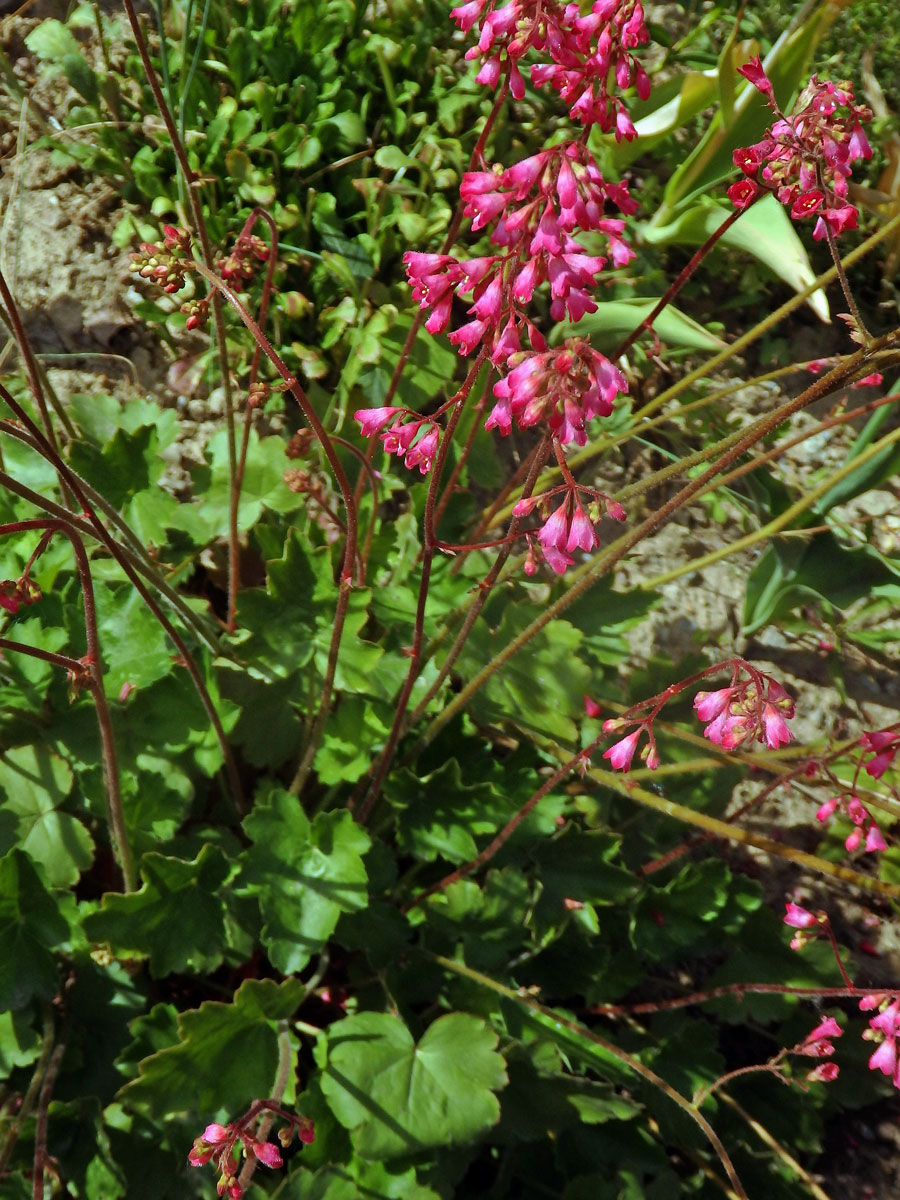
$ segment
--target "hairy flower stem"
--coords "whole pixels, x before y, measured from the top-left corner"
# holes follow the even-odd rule
[[[62,533],[67,537],[72,547],[83,598],[85,632],[87,654],[83,662],[75,662],[76,669],[83,672],[94,703],[100,735],[108,823],[113,847],[123,878],[125,891],[135,891],[137,883],[124,815],[120,779],[112,720],[103,684],[103,669],[90,564],[80,535],[68,521],[40,518],[13,522],[0,525],[0,536],[32,530]]]
[[[107,501],[80,476],[71,472],[92,505],[101,511],[116,527],[129,545],[117,544],[118,552],[137,571],[155,587],[191,630],[215,653],[219,653],[218,642],[208,623],[192,610],[147,557],[146,552],[125,521]],[[22,484],[4,471],[0,471],[0,486],[30,503],[50,516],[69,521],[82,535],[100,541],[96,528],[85,518],[76,516],[67,509]],[[24,432],[6,421],[0,421],[0,431],[38,450],[37,443]]]
[[[245,407],[241,443],[237,456],[234,477],[229,498],[229,558],[228,595],[226,628],[229,633],[233,633],[236,626],[236,613],[237,595],[240,584],[240,566],[238,518],[241,492],[245,473],[254,413],[254,408],[248,403]],[[261,220],[267,225],[269,232],[269,251],[257,319],[260,330],[265,329],[272,290],[278,249],[278,230],[274,221],[266,211],[258,207],[252,210],[241,231],[237,241],[250,234],[257,221]],[[248,385],[251,389],[257,381],[262,349],[259,343],[255,343],[250,368]]]
[[[470,427],[452,470],[435,509],[434,522],[436,529],[440,524],[444,513],[455,491],[475,441],[480,431],[480,422],[484,412],[488,396],[488,384],[477,403],[473,408],[472,419]]]
[[[43,1077],[39,1093],[35,1125],[35,1143],[32,1176],[32,1200],[45,1200],[45,1171],[47,1155],[47,1129],[50,1104],[56,1080],[67,1046],[66,1037],[60,1037],[54,1046]]]
[[[855,301],[837,246],[834,233],[829,222],[823,219],[823,224],[829,249],[848,308],[861,344],[866,345],[870,344],[872,338],[865,325]],[[821,163],[816,163],[817,182],[821,192],[825,190]]]
[[[56,1033],[53,1009],[48,1003],[45,1008],[40,1055],[27,1089],[13,1116],[4,1122],[4,1139],[0,1152],[0,1177],[6,1178],[7,1165],[17,1142],[23,1125],[31,1116],[41,1090],[41,1085],[47,1071],[54,1049]]]
[[[37,362],[19,312],[18,306],[10,290],[2,270],[0,270],[0,296],[20,354],[22,358],[29,389],[37,407],[45,436],[54,449],[58,449],[58,444],[46,400]],[[67,417],[61,412],[61,418],[69,436],[74,436],[74,431]]]
[[[342,568],[327,664],[316,715],[305,749],[290,789],[293,795],[299,795],[310,769],[330,708],[335,673],[353,578],[354,563],[358,552],[358,508],[350,483],[332,440],[304,391],[231,287],[201,263],[196,263],[195,268],[215,290],[219,291],[235,311],[255,341],[283,379],[320,444],[330,466],[344,501],[346,516],[346,533]]]
[[[472,874],[491,860],[535,807],[564,779],[574,770],[585,765],[593,753],[608,737],[608,733],[602,732],[584,750],[571,757],[550,775],[479,854],[418,894],[404,908],[404,912],[418,906],[431,895],[444,891],[452,884]]]
[[[734,224],[743,213],[749,210],[752,204],[743,209],[733,210],[699,248],[669,287],[651,312],[632,333],[627,336],[610,357],[617,362],[638,339],[644,331],[651,330],[657,318],[674,299],[718,241]]]
[[[600,1036],[593,1030],[566,1017],[556,1010],[548,1008],[525,996],[520,990],[509,988],[488,976],[452,959],[429,953],[428,957],[449,971],[468,979],[502,996],[514,1004],[530,1011],[542,1027],[558,1039],[561,1034],[571,1044],[573,1034],[575,1043],[582,1054],[593,1046],[599,1047],[607,1063],[600,1063],[601,1073],[612,1057],[653,1087],[659,1090],[684,1112],[700,1129],[711,1145],[727,1175],[735,1195],[741,1200],[749,1200],[724,1145],[712,1127],[695,1106],[665,1080],[643,1064],[640,1060]]]
[[[737,552],[769,540],[788,527],[803,513],[812,507],[838,483],[890,446],[900,441],[900,426],[868,447],[858,455],[849,461],[769,522],[753,532],[701,557],[642,582],[641,587],[648,591],[672,581],[689,572],[700,570]],[[722,479],[706,486],[698,495],[702,495],[731,482],[760,463],[757,459],[745,469],[737,468]]]
[[[41,660],[75,675],[84,670],[83,665],[80,661],[69,656],[20,643],[0,636],[0,652],[4,651],[18,653]]]
[[[405,340],[384,396],[381,401],[382,406],[387,407],[391,405],[425,314],[423,309],[419,308],[414,315],[411,327]],[[499,89],[471,154],[468,168],[471,172],[478,164],[483,162],[484,151],[489,135],[506,99],[508,92],[508,80],[505,80]],[[464,202],[460,197],[443,242],[440,253],[445,254],[451,249],[459,231],[463,218]]]
[[[191,167],[171,109],[166,100],[150,57],[149,47],[132,0],[122,0],[141,60],[145,76],[170,139],[177,163],[185,184],[191,210],[191,216],[199,238],[203,263],[208,270],[212,271],[214,264],[213,250],[204,216],[200,193],[201,181]],[[237,470],[236,434],[232,391],[223,308],[220,296],[214,293],[212,301],[213,321],[223,396],[228,449],[229,482],[232,496],[236,488]],[[229,527],[229,575],[235,573],[239,566],[239,548],[235,528]],[[160,36],[161,40],[165,37],[161,29]],[[163,61],[166,57],[162,45]]]
[[[243,810],[243,798],[239,775],[219,717],[195,659],[185,642],[161,608],[122,549],[105,527],[88,499],[77,478],[57,452],[43,436],[39,428],[1,383],[0,396],[31,435],[38,450],[64,480],[96,532],[96,537],[112,555],[175,647],[182,663],[190,676],[215,734],[222,754],[233,800],[238,811]]]
[[[500,667],[521,649],[543,628],[590,588],[596,580],[608,572],[638,543],[655,532],[679,509],[784,420],[830,394],[856,376],[878,350],[896,348],[900,337],[896,331],[878,339],[868,348],[856,352],[842,364],[824,375],[798,396],[758,422],[701,475],[687,484],[673,497],[591,563],[589,570],[487,664],[454,698],[426,729],[416,748],[416,753],[424,748],[450,720],[470,702],[472,697]]]
[[[900,885],[877,879],[850,868],[732,825],[725,821],[676,802],[640,786],[634,780],[611,771],[590,767],[585,773],[599,785],[613,789],[628,800],[667,816],[685,825],[703,830],[725,841],[752,847],[768,854],[791,862],[816,874],[843,881],[867,893],[900,899]]]
[[[799,291],[747,332],[648,402],[635,414],[636,418],[646,417],[686,391],[696,382],[709,376],[725,363],[741,354],[751,345],[769,332],[785,318],[807,301],[815,292],[826,287],[838,278],[837,268],[833,265],[804,288]],[[841,260],[845,269],[865,257],[881,241],[900,231],[900,212]]]
[[[512,539],[517,535],[520,519],[514,517],[509,528],[509,540],[500,549],[487,575],[478,587],[476,594],[466,613],[464,621],[435,679],[406,721],[406,728],[412,727],[422,716],[454,666],[467,641],[472,628],[480,615],[513,549],[514,543]],[[540,445],[530,459],[529,472],[522,490],[522,496],[526,498],[532,494],[535,483],[549,454],[550,438],[546,434]],[[425,649],[423,660],[429,659],[439,643],[435,640]]]
[[[593,1005],[589,1011],[594,1014],[615,1017],[627,1017],[695,1006],[718,999],[735,998],[739,1000],[746,994],[770,994],[822,1000],[855,999],[870,995],[883,993],[885,989],[869,987],[844,986],[838,987],[800,986],[772,983],[729,983],[703,991],[667,999],[620,1005],[608,1003]]]
[[[380,791],[403,731],[409,699],[421,668],[427,600],[432,566],[437,545],[435,526],[435,509],[442,472],[453,436],[471,390],[487,357],[487,350],[483,348],[472,365],[462,386],[453,398],[452,406],[431,471],[424,513],[423,532],[422,566],[412,644],[409,651],[410,665],[396,705],[392,725],[385,745],[376,762],[369,788],[356,814],[361,825],[366,823],[380,795]]]

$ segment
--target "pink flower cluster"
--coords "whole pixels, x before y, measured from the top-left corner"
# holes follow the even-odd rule
[[[405,465],[411,469],[418,466],[421,474],[427,474],[431,467],[439,444],[439,428],[435,423],[425,418],[419,418],[403,409],[395,407],[376,408],[354,412],[354,419],[359,422],[363,436],[371,437],[378,433],[386,451],[404,459]],[[408,422],[405,418],[408,414],[413,417]],[[400,418],[395,420],[398,414],[402,414]]]
[[[41,600],[42,594],[40,587],[26,575],[16,580],[8,579],[0,580],[0,608],[14,615],[24,606],[29,606]]]
[[[258,1141],[243,1129],[244,1121],[237,1121],[225,1126],[215,1123],[208,1125],[201,1136],[196,1139],[188,1156],[189,1165],[200,1167],[212,1161],[220,1173],[216,1191],[220,1196],[227,1195],[230,1200],[241,1200],[243,1189],[237,1178],[242,1156],[255,1160],[270,1168],[282,1167],[282,1157],[280,1149],[272,1143]],[[312,1144],[315,1136],[313,1122],[304,1117],[290,1116],[288,1125],[279,1131],[278,1137],[283,1147],[289,1145],[295,1133],[304,1144]]]
[[[900,1033],[900,997],[894,994],[872,991],[859,999],[859,1009],[864,1012],[878,1011],[874,1017],[869,1018],[869,1029],[863,1034],[864,1040],[878,1042],[878,1046],[869,1058],[868,1067],[890,1077],[895,1087],[900,1088],[900,1057],[898,1053],[897,1040]],[[814,913],[793,902],[787,902],[784,923],[799,931],[790,942],[793,949],[801,949],[813,936],[829,933],[828,916],[823,912]],[[832,1037],[841,1036],[840,1026],[831,1018],[826,1018],[793,1052],[829,1056],[833,1053]],[[828,1082],[839,1073],[836,1065],[828,1064],[826,1070],[818,1069],[808,1077]]]
[[[738,70],[764,95],[778,118],[759,143],[734,151],[733,160],[746,176],[727,191],[736,208],[747,208],[762,191],[770,191],[789,209],[792,220],[817,215],[813,236],[817,241],[826,237],[828,228],[835,235],[857,226],[858,211],[847,199],[851,163],[872,153],[860,122],[871,120],[872,110],[856,103],[851,84],[824,82],[813,76],[797,100],[792,115],[786,117],[777,106],[772,85],[757,56]]]
[[[541,495],[520,501],[513,507],[513,516],[520,517],[528,515],[539,505],[545,518],[544,523],[536,533],[528,532],[529,548],[524,566],[525,573],[530,576],[535,572],[539,555],[543,558],[555,573],[562,574],[573,562],[572,553],[579,549],[588,553],[599,545],[594,526],[601,520],[600,503],[604,504],[607,515],[617,520],[624,520],[625,514],[620,505],[596,490],[567,484]],[[550,499],[561,494],[565,495],[563,501],[550,513],[549,508]],[[589,496],[587,508],[581,503],[581,494]]]
[[[486,422],[485,429],[497,428],[504,436],[511,431],[513,422],[522,430],[544,422],[561,444],[574,443],[583,447],[587,442],[586,421],[595,417],[611,415],[615,397],[627,389],[627,383],[621,371],[604,356],[582,339],[570,339],[562,349],[514,355],[510,361],[514,364],[511,372],[494,385],[493,394],[497,400]]]
[[[855,852],[865,839],[865,851],[870,852],[878,852],[887,849],[887,844],[878,825],[860,799],[856,795],[850,794],[827,800],[818,810],[816,815],[819,822],[829,822],[839,809],[848,817],[854,827],[845,840],[845,847],[848,852]]]
[[[765,695],[753,679],[713,692],[699,691],[694,700],[694,707],[700,720],[708,723],[703,736],[727,750],[734,749],[755,738],[774,750],[790,742],[792,735],[786,723],[794,714],[794,701],[781,685],[769,677],[761,676],[766,685]]]
[[[404,260],[413,295],[422,308],[431,309],[425,328],[433,334],[448,328],[454,297],[470,295],[469,321],[448,333],[449,340],[466,356],[481,344],[489,345],[492,360],[499,368],[521,348],[523,333],[535,351],[546,349],[545,339],[523,310],[541,284],[550,283],[550,316],[555,320],[569,319],[574,322],[597,307],[590,294],[610,258],[617,268],[626,265],[635,254],[623,239],[624,220],[604,215],[608,203],[631,215],[636,209],[625,184],[607,184],[588,149],[579,143],[564,143],[528,158],[505,170],[467,172],[459,189],[474,232],[493,225],[491,240],[500,252],[462,261],[452,255],[406,252]],[[573,235],[579,230],[604,236],[608,256],[591,253]]]
[[[635,255],[623,237],[625,221],[610,210],[631,216],[637,208],[624,183],[607,183],[583,138],[546,148],[507,168],[487,169],[483,154],[463,176],[459,194],[473,231],[490,230],[491,252],[467,260],[448,253],[407,252],[403,258],[414,299],[428,314],[424,327],[432,334],[448,331],[448,340],[467,356],[480,348],[500,374],[486,427],[502,433],[544,425],[556,444],[587,444],[587,421],[611,413],[615,398],[628,390],[623,372],[583,339],[572,338],[553,351],[527,311],[539,289],[548,288],[550,320],[577,322],[598,308],[593,296],[603,269],[625,267]],[[649,78],[632,51],[648,40],[641,0],[596,0],[587,13],[576,3],[542,0],[470,0],[451,12],[462,31],[476,30],[478,40],[466,58],[481,60],[478,81],[522,99],[526,90],[521,61],[530,52],[541,58],[529,66],[532,85],[553,87],[569,107],[572,119],[628,139],[636,134],[624,104],[611,90],[634,87],[643,99],[649,94]],[[530,530],[525,570],[532,572],[540,555],[560,574],[572,563],[571,552],[597,546],[595,506],[583,507],[574,481],[567,479],[567,496],[536,534]],[[379,434],[386,448],[425,473],[431,468],[440,434],[432,418],[400,410],[378,409],[354,413],[365,435]],[[468,320],[452,328],[453,306],[458,299],[466,306]]]
[[[877,731],[867,731],[863,733],[861,741],[865,751],[870,752],[873,756],[865,765],[865,770],[872,778],[880,779],[892,765],[895,757],[900,749],[900,734],[895,728]]]
[[[900,1059],[898,1059],[897,1040],[900,1029],[900,997],[875,993],[862,998],[859,1005],[861,1011],[871,1011],[878,1008],[877,1014],[869,1020],[869,1028],[863,1036],[870,1041],[876,1040],[880,1043],[870,1058],[868,1064],[870,1069],[877,1070],[890,1077],[894,1086],[900,1089]]]
[[[476,81],[493,88],[505,78],[515,99],[523,99],[526,85],[519,63],[530,50],[544,60],[529,67],[533,87],[548,85],[558,92],[573,119],[587,125],[598,124],[604,132],[614,131],[617,140],[634,138],[635,129],[622,100],[609,92],[612,79],[620,90],[635,87],[641,100],[649,97],[649,77],[631,51],[650,40],[640,0],[597,0],[585,15],[578,3],[561,4],[556,0],[509,0],[502,4],[492,0],[470,0],[450,13],[464,33],[477,26],[478,42],[465,56],[483,62]]]
[[[843,1030],[835,1018],[826,1016],[791,1052],[794,1054],[818,1058],[830,1057],[836,1052],[832,1039],[842,1036]],[[806,1081],[831,1082],[838,1077],[839,1069],[837,1063],[821,1063],[806,1075]]]

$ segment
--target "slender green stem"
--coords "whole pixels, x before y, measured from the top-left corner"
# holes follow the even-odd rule
[[[184,144],[178,133],[171,105],[167,103],[151,60],[148,46],[132,0],[122,0],[133,33],[146,78],[170,139],[181,176],[185,184],[193,221],[200,243],[202,260],[207,271],[213,272],[214,256],[204,215],[200,190],[201,182],[191,167]],[[237,471],[237,457],[236,434],[230,368],[227,346],[223,306],[219,293],[214,293],[212,301],[212,313],[223,395],[228,451],[229,484],[232,491],[235,487]],[[239,550],[231,536],[234,531],[230,531],[229,570],[233,571],[239,563]],[[165,65],[165,36],[162,28],[160,34],[163,50],[162,60]]]
[[[352,585],[355,561],[358,553],[358,508],[353,491],[333,441],[304,391],[231,287],[200,263],[195,263],[195,268],[216,291],[220,293],[238,315],[258,346],[272,364],[287,386],[320,444],[331,468],[344,502],[346,514],[346,533],[342,568],[328,660],[317,712],[292,788],[294,794],[298,794],[309,772],[330,708],[339,649],[349,602],[349,590]]]
[[[376,762],[369,788],[356,817],[362,825],[367,821],[379,797],[382,786],[402,734],[407,715],[407,707],[412,690],[421,668],[427,600],[433,562],[437,546],[435,519],[437,496],[444,464],[456,427],[472,388],[488,355],[484,348],[473,363],[463,384],[452,400],[452,406],[431,471],[426,501],[423,525],[422,567],[408,672],[396,704],[392,726],[385,745]]]

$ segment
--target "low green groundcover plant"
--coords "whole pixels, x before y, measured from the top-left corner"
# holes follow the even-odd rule
[[[122,15],[83,6],[32,27],[25,44],[65,100],[56,127],[38,122],[29,149],[115,181],[125,204],[114,240],[133,247],[134,312],[172,356],[183,391],[216,387],[224,414],[185,495],[160,486],[178,436],[178,416],[152,399],[55,395],[2,267],[0,294],[16,360],[2,375],[0,714],[0,1189],[4,1196],[106,1200],[262,1192],[288,1200],[601,1200],[701,1196],[828,1197],[814,1164],[840,1114],[891,1098],[899,1084],[900,983],[847,950],[853,918],[872,928],[897,911],[900,865],[894,839],[900,723],[871,717],[846,683],[854,661],[892,669],[900,560],[889,530],[861,517],[875,489],[896,493],[900,434],[889,375],[900,361],[897,303],[859,300],[865,256],[895,245],[899,225],[870,171],[873,110],[846,79],[810,73],[839,6],[808,2],[774,42],[754,41],[753,17],[717,8],[679,24],[634,0],[470,0],[466,4],[211,0],[158,7],[154,33],[127,0]],[[741,635],[699,626],[685,655],[653,644],[662,589],[730,556],[745,574]],[[827,665],[837,717],[814,735],[787,671],[793,646]],[[768,367],[761,349],[806,307],[823,344],[822,356]],[[698,547],[655,572],[640,553],[674,524],[691,524]],[[778,803],[807,812],[799,831],[778,829]],[[816,462],[798,478],[791,451],[811,444]]]

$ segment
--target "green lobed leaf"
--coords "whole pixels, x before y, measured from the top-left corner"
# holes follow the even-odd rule
[[[456,1146],[472,1141],[498,1121],[501,1106],[494,1093],[507,1083],[504,1060],[496,1050],[498,1037],[483,1020],[465,1013],[450,1013],[436,1019],[417,1044],[401,1018],[389,1014],[368,1012],[339,1022],[328,1029],[327,1058],[322,1077],[322,1088],[335,1116],[350,1132],[357,1153],[367,1159],[392,1159],[443,1146]]]
[[[58,972],[51,950],[67,939],[69,934],[68,923],[60,912],[53,898],[43,885],[28,855],[21,849],[13,848],[0,861],[0,1011],[21,1008],[33,998],[47,999],[55,994],[58,986]]]
[[[851,549],[841,545],[829,530],[805,539],[790,539],[787,547],[777,542],[769,546],[747,577],[743,621],[744,633],[752,633],[790,611],[805,599],[815,598],[839,609],[843,609],[895,579],[900,571],[870,545]]]
[[[244,822],[244,828],[253,845],[242,856],[242,868],[237,887],[240,893],[257,896],[264,923],[261,936],[273,965],[286,974],[300,971],[333,933],[341,914],[365,908],[368,899],[367,876],[363,858],[371,843],[369,837],[348,812],[322,812],[310,823],[296,798],[279,789],[257,804]]]
[[[271,980],[247,980],[237,989],[231,1003],[210,1001],[177,1017],[179,1044],[161,1049],[139,1062],[139,1077],[124,1086],[118,1095],[126,1105],[146,1108],[154,1117],[189,1111],[207,1114],[238,1111],[255,1099],[271,1095],[278,1068],[278,1025],[294,1013],[305,992],[299,980],[290,979],[279,985]]]
[[[146,688],[172,672],[174,651],[159,623],[131,584],[111,585],[95,578],[94,585],[99,634],[104,666],[104,688],[110,699],[116,698],[126,683],[138,688]]]
[[[86,828],[76,817],[60,810],[72,787],[72,771],[64,760],[42,746],[25,746],[8,751],[0,761],[0,791],[3,797],[0,807],[0,854],[17,844],[40,868],[49,887],[67,887],[77,882],[82,871],[89,867],[93,859],[93,842]]]
[[[246,467],[242,483],[238,514],[239,527],[245,532],[258,522],[264,508],[279,512],[293,512],[303,504],[302,497],[292,493],[282,479],[289,462],[285,456],[285,442],[279,437],[259,438],[255,431],[251,435]],[[228,526],[231,498],[226,433],[222,431],[211,438],[204,451],[210,464],[208,482],[204,485],[201,481],[204,471],[197,472],[197,499],[195,503],[182,506],[177,526],[185,529],[201,543],[225,536]]]
[[[221,850],[207,845],[194,862],[183,861],[153,852],[144,855],[141,864],[142,886],[138,891],[124,895],[106,894],[97,912],[88,915],[83,922],[85,933],[94,941],[108,944],[118,957],[149,956],[150,973],[157,978],[179,971],[210,971],[220,965],[226,943],[223,903],[215,894],[229,874],[230,864]]]
[[[19,1010],[15,1012],[9,1011],[0,1013],[0,1076],[6,1078],[14,1069],[29,1065],[39,1057],[41,1044],[41,1037],[31,1024],[31,1012]]]
[[[47,61],[56,62],[62,60],[67,54],[80,54],[79,43],[63,22],[54,18],[44,18],[25,38],[25,43],[29,50],[38,58]]]
[[[573,716],[581,715],[583,695],[590,691],[591,671],[577,656],[583,635],[566,620],[553,620],[531,639],[526,649],[499,668],[472,701],[471,710],[478,719],[506,720],[525,730],[549,735],[569,743],[574,742],[577,732]],[[524,606],[507,605],[499,629],[492,631],[482,621],[473,628],[460,661],[468,672],[478,670],[530,624],[530,616]]]

